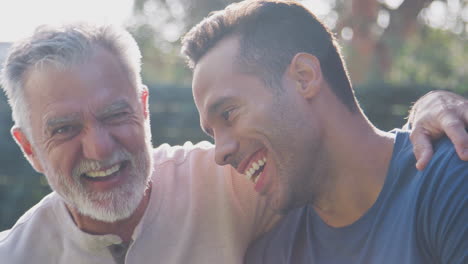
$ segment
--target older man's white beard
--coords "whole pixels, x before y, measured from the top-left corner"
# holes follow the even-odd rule
[[[77,209],[79,213],[97,220],[105,222],[115,222],[130,217],[139,205],[143,197],[148,185],[152,171],[152,160],[149,153],[151,144],[133,156],[124,149],[114,152],[112,156],[107,160],[103,161],[99,161],[82,160],[73,170],[72,180],[63,174],[52,169],[46,166],[46,174],[52,189],[58,193],[65,201],[68,205]],[[89,168],[93,168],[93,166],[104,167],[121,161],[129,161],[131,168],[126,182],[110,191],[104,192],[94,192],[85,188],[80,179],[83,169]]]

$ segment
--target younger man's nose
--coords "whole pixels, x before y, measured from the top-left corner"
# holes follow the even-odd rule
[[[219,136],[215,136],[215,160],[217,164],[222,166],[224,165],[231,164],[233,161],[234,156],[239,149],[239,144],[237,140],[227,134]]]

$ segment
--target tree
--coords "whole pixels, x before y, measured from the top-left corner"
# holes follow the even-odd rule
[[[372,81],[385,81],[389,82],[412,79],[407,77],[395,79],[394,69],[403,54],[402,50],[411,41],[415,41],[422,45],[433,46],[424,39],[432,31],[444,31],[444,38],[455,45],[463,46],[467,38],[468,26],[468,1],[464,0],[348,0],[304,0],[300,1],[312,10],[320,17],[337,33],[340,40],[344,45],[346,59],[353,83],[360,84]],[[185,82],[191,78],[181,78],[172,74],[182,72],[175,69],[183,65],[177,52],[180,48],[179,40],[183,33],[212,11],[222,9],[234,0],[135,0],[135,22],[132,28],[137,28],[143,25],[152,29],[152,38],[145,41],[157,51],[151,54],[162,54],[157,63],[159,68],[170,68],[163,77],[164,81],[177,81],[181,79]],[[445,62],[451,67],[448,73],[449,78],[453,75],[460,75],[460,71],[449,61]],[[424,60],[420,62],[425,64],[434,62]],[[466,53],[458,54],[466,58]],[[466,69],[461,73],[466,75]]]

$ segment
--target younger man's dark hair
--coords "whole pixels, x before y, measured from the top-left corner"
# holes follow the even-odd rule
[[[303,6],[293,1],[265,0],[249,0],[229,5],[223,10],[214,12],[191,29],[184,37],[182,41],[182,53],[187,56],[189,67],[194,68],[200,59],[221,40],[229,36],[235,35],[239,36],[240,46],[237,59],[240,67],[244,71],[255,74],[261,77],[267,85],[274,87],[280,87],[281,79],[288,65],[297,53],[303,52],[312,54],[318,58],[325,78],[338,98],[353,112],[357,109],[357,105],[348,75],[337,43],[332,33],[309,11]]]

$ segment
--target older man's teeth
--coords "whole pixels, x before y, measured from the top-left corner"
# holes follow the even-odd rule
[[[105,177],[110,175],[118,171],[119,170],[121,165],[119,164],[118,164],[106,170],[100,170],[87,172],[86,175],[93,178],[101,177]]]
[[[262,158],[257,161],[252,163],[250,168],[248,168],[245,172],[247,179],[252,180],[255,182],[257,181],[259,177],[258,177],[259,175],[253,179],[252,178],[253,175],[266,164],[266,157]]]

